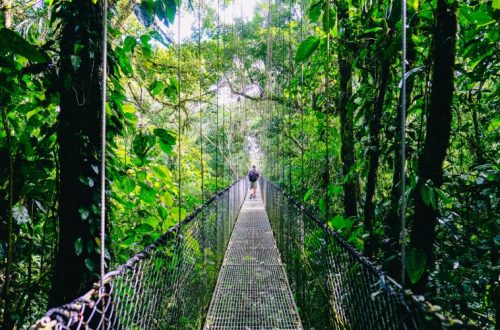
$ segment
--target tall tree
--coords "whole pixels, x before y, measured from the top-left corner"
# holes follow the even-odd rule
[[[0,299],[2,299],[3,311],[2,319],[3,321],[2,327],[6,329],[12,328],[13,320],[11,316],[11,299],[10,286],[12,274],[12,268],[14,252],[13,214],[14,196],[14,159],[11,134],[7,116],[7,105],[11,99],[9,95],[4,96],[0,92],[0,99],[2,104],[0,106],[2,126],[6,135],[6,155],[8,166],[8,172],[4,174],[8,177],[7,200],[3,201],[0,205],[8,210],[4,214],[0,214],[0,224],[3,224],[3,216],[5,216],[6,230],[0,237],[2,240],[5,239],[7,246],[7,255],[4,276],[5,280],[0,291]],[[2,0],[2,21],[4,28],[10,28],[11,24],[10,0]]]
[[[339,26],[339,30],[343,31],[339,41],[338,53],[339,87],[338,111],[340,116],[341,144],[341,156],[343,164],[343,175],[348,177],[344,181],[344,196],[343,201],[345,217],[357,217],[356,186],[356,181],[352,172],[355,161],[354,138],[353,112],[349,110],[348,103],[352,95],[352,71],[351,52],[348,45],[349,39],[351,34],[351,30],[348,11],[349,7],[348,3],[344,0],[337,1],[337,18]]]
[[[400,252],[400,242],[399,244],[401,230],[400,215],[399,209],[401,197],[401,141],[400,137],[402,132],[401,121],[402,111],[401,106],[402,94],[399,99],[397,115],[394,119],[394,124],[395,130],[392,145],[394,152],[394,160],[392,168],[392,182],[390,196],[390,206],[384,220],[385,234],[385,244],[383,244],[385,269],[392,278],[400,279],[401,275],[401,260],[397,257]],[[414,44],[410,38],[408,38],[407,49],[407,73],[411,70],[415,62],[416,54]],[[414,86],[414,76],[409,76],[406,81],[406,109],[410,104],[410,99]],[[408,29],[408,35],[411,35],[411,29]]]
[[[452,100],[454,88],[454,75],[455,45],[457,28],[456,9],[457,2],[453,1],[437,0],[437,14],[434,38],[432,85],[428,115],[426,126],[426,134],[424,146],[418,161],[418,182],[415,189],[414,198],[415,215],[412,223],[411,244],[412,248],[409,252],[421,259],[419,263],[426,261],[426,268],[423,274],[419,279],[415,279],[412,287],[416,293],[424,293],[427,284],[429,273],[432,268],[433,260],[433,246],[435,242],[435,229],[438,215],[437,206],[437,194],[431,194],[429,191],[443,184],[443,164],[450,142],[450,136],[452,116]]]
[[[99,1],[85,0],[81,1],[60,1],[55,4],[55,11],[61,22],[61,31],[59,70],[59,82],[60,108],[58,133],[60,176],[59,217],[59,242],[48,305],[53,306],[66,302],[82,293],[89,288],[98,270],[99,251],[96,241],[99,231],[99,190],[93,186],[98,184],[98,172],[100,145],[100,119],[99,111],[101,103],[101,71],[103,58],[101,49],[103,2]]]

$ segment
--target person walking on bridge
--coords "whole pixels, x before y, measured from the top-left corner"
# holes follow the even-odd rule
[[[257,170],[255,165],[252,165],[252,169],[250,170],[248,174],[248,178],[250,183],[250,188],[251,192],[253,190],[253,194],[251,193],[250,195],[250,199],[255,198],[256,198],[257,181],[260,175],[259,174]]]

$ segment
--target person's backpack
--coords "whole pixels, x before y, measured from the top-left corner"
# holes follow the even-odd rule
[[[258,175],[256,171],[252,170],[249,173],[248,178],[249,176],[249,181],[252,182],[256,182],[258,178]]]

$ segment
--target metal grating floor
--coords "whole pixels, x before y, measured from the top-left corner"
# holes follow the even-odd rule
[[[232,234],[211,303],[204,328],[208,330],[212,329],[251,330],[303,329],[273,235],[260,193],[257,192],[257,199],[247,199],[244,203]]]

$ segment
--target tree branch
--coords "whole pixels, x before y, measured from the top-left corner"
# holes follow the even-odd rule
[[[254,101],[264,101],[268,100],[276,102],[285,105],[291,106],[295,106],[297,105],[293,103],[286,99],[282,97],[279,97],[275,95],[265,95],[265,94],[262,89],[258,84],[254,85],[258,86],[260,91],[259,96],[253,96],[246,93],[242,91],[234,85],[226,74],[224,72],[224,76],[231,91],[231,93],[245,98]]]
[[[220,146],[219,146],[212,141],[207,135],[203,135],[204,140],[205,139],[218,150],[224,159],[225,162],[228,166],[233,174],[233,176],[236,176],[237,174],[235,170],[232,166],[222,150],[220,148]]]

